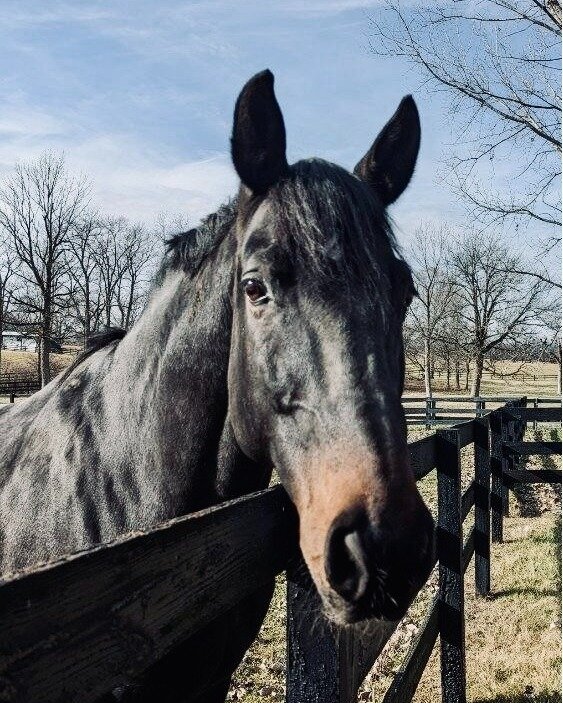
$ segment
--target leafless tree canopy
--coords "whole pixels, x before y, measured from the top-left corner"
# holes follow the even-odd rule
[[[87,189],[84,183],[66,175],[63,157],[45,152],[37,162],[29,164],[18,164],[12,177],[8,178],[0,188],[0,224],[8,236],[19,265],[16,274],[21,284],[14,298],[27,314],[35,318],[40,337],[41,377],[43,385],[50,380],[49,356],[55,316],[66,306],[66,253],[70,229],[81,216],[87,203]]]
[[[432,379],[438,363],[444,367],[449,388],[451,372],[455,372],[456,388],[460,389],[460,375],[465,372],[467,391],[470,371],[472,375],[471,395],[479,395],[484,366],[497,362],[497,353],[504,348],[501,358],[505,358],[507,349],[517,349],[523,345],[534,346],[537,360],[542,358],[544,346],[549,345],[553,358],[555,341],[560,329],[560,321],[555,312],[558,308],[550,287],[545,281],[537,279],[532,282],[527,274],[518,272],[522,264],[518,256],[510,252],[500,237],[491,232],[473,231],[454,233],[445,227],[437,228],[427,224],[419,229],[410,248],[410,259],[419,297],[413,302],[406,321],[407,354],[411,364],[423,371],[427,396],[432,396]]]
[[[140,314],[161,249],[163,223],[151,229],[119,217],[102,217],[90,208],[88,184],[69,175],[62,156],[47,152],[37,162],[18,165],[0,186],[0,333],[4,325],[17,326],[40,339],[40,374],[43,385],[50,380],[49,356],[54,342],[80,341],[85,343],[90,335],[104,326],[130,327]]]
[[[515,224],[528,223],[542,228],[542,247],[549,250],[559,239],[560,212],[561,92],[561,4],[559,0],[452,0],[413,6],[402,6],[399,0],[387,0],[386,9],[373,18],[373,49],[376,53],[406,58],[420,70],[427,88],[449,94],[451,112],[459,128],[455,152],[450,162],[450,184],[468,205],[473,216],[483,223],[492,224],[509,219]],[[511,165],[509,174],[505,168],[506,162]]]
[[[429,223],[418,228],[409,251],[409,260],[413,269],[413,273],[417,295],[410,307],[407,321],[409,344],[406,348],[411,360],[416,364],[422,348],[422,369],[424,374],[426,394],[429,398],[432,394],[432,375],[436,354],[436,347],[442,343],[448,333],[448,328],[455,310],[456,296],[456,285],[448,265],[448,242],[452,236],[447,227],[435,229]],[[414,353],[409,353],[412,348]]]

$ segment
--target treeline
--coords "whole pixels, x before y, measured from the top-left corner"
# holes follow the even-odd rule
[[[424,376],[426,396],[433,394],[433,381],[438,373],[445,376],[447,388],[468,390],[472,396],[479,395],[484,370],[504,376],[520,372],[525,361],[556,361],[561,374],[561,307],[558,291],[549,283],[527,272],[525,262],[516,254],[491,230],[477,230],[458,232],[428,224],[418,228],[407,256],[413,270],[417,294],[409,310],[405,326],[405,350],[410,367],[418,370]],[[508,360],[521,363],[510,371],[499,368],[499,362]]]
[[[162,239],[169,224],[164,218],[151,227],[119,217],[100,215],[92,206],[87,181],[69,176],[62,156],[47,152],[34,163],[18,164],[0,187],[0,332],[9,327],[37,337],[39,341],[39,373],[43,385],[51,379],[49,356],[53,342],[85,344],[90,335],[106,326],[131,327],[142,310],[151,280],[162,251]],[[179,217],[175,224],[183,225]]]

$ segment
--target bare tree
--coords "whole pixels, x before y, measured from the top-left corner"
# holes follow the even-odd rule
[[[22,308],[36,317],[40,339],[40,359],[41,381],[43,385],[50,381],[50,349],[54,317],[60,309],[66,307],[68,291],[67,280],[67,253],[71,228],[80,218],[86,205],[87,189],[84,181],[72,178],[67,175],[63,156],[46,152],[34,163],[18,164],[12,176],[8,177],[0,187],[0,224],[8,235],[18,262],[17,275],[22,284],[22,290],[15,299]]]
[[[8,317],[13,296],[13,288],[16,260],[8,245],[6,238],[0,234],[0,372],[2,367],[1,363],[2,357],[2,339],[5,323]]]
[[[153,246],[152,235],[142,225],[130,225],[126,219],[122,218],[107,218],[101,222],[96,236],[93,256],[100,283],[101,297],[102,321],[107,326],[116,325],[127,328],[133,324],[143,306],[149,282],[154,270],[158,247]]]
[[[413,273],[417,295],[410,307],[408,315],[408,326],[414,328],[423,350],[423,365],[426,397],[432,397],[432,386],[433,368],[435,361],[435,348],[439,341],[444,339],[447,331],[447,322],[453,311],[456,295],[456,284],[448,269],[448,253],[447,244],[452,235],[446,226],[437,227],[429,224],[419,226],[410,249],[409,258]]]
[[[100,226],[97,233],[95,247],[93,255],[100,278],[102,314],[102,321],[108,328],[112,325],[120,281],[124,276],[126,268],[126,261],[123,255],[123,242],[126,237],[128,224],[126,219],[122,217],[116,218],[106,218],[100,222]]]
[[[560,197],[561,107],[560,72],[561,0],[468,0],[442,1],[403,8],[398,0],[387,0],[387,7],[373,22],[374,31],[373,50],[379,54],[403,57],[416,66],[424,78],[425,87],[446,93],[450,99],[450,109],[459,127],[459,137],[451,163],[450,184],[463,197],[474,217],[488,225],[510,219],[516,224],[529,223],[548,227],[548,234],[542,238],[543,251],[560,240]],[[503,179],[501,165],[515,153],[520,165]],[[503,183],[503,188],[492,191],[488,183]]]
[[[557,391],[560,395],[562,391],[563,361],[562,356],[562,349],[561,300],[557,300],[554,304],[545,310],[541,317],[540,321],[543,327],[543,332],[541,340],[541,345],[543,348],[543,359],[557,363]]]
[[[129,328],[137,318],[144,304],[147,292],[147,287],[154,268],[155,260],[155,252],[148,232],[140,225],[132,225],[127,228],[122,244],[120,256],[123,262],[123,273],[118,282],[116,293],[116,303],[119,313],[118,325],[126,329]]]
[[[100,227],[99,217],[94,214],[88,214],[76,223],[70,232],[68,257],[69,261],[69,273],[71,281],[71,304],[74,309],[74,314],[81,327],[81,332],[84,348],[93,330],[98,330],[102,308],[102,300],[100,280],[100,272],[97,260],[97,242],[99,241]]]
[[[521,267],[518,257],[510,253],[507,246],[491,233],[468,231],[455,246],[451,255],[451,267],[458,284],[458,294],[461,304],[460,312],[467,328],[467,339],[472,351],[474,370],[471,392],[472,396],[479,396],[485,357],[501,344],[511,342],[529,332],[536,330],[541,316],[551,305],[546,298],[547,285],[542,281],[536,281],[531,287],[529,278],[513,272]]]
[[[172,236],[188,230],[189,228],[189,218],[187,214],[178,213],[172,214],[164,212],[160,212],[156,217],[153,228],[156,238],[162,242],[168,239]]]

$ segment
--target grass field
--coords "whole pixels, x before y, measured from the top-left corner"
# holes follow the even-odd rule
[[[528,363],[520,370],[520,364],[512,362],[503,362],[496,365],[499,375],[495,376],[488,372],[484,373],[482,382],[481,395],[511,395],[548,396],[558,395],[557,380],[557,363]],[[412,395],[424,395],[424,382],[412,366],[407,366],[407,375],[405,387],[406,393]],[[439,375],[437,374],[433,382],[434,394],[467,395],[467,391],[454,389],[455,377],[451,376],[451,388],[447,390],[445,374]],[[462,387],[465,380],[462,376]]]
[[[6,350],[2,350],[1,361],[2,366],[0,370],[1,374],[18,374],[28,375],[31,377],[37,377],[37,354],[33,352],[29,352]],[[52,373],[54,376],[66,368],[76,356],[72,353],[56,354],[51,353],[51,367]]]
[[[489,373],[484,374],[482,390],[482,395],[509,395],[550,396],[557,395],[557,365],[548,363],[529,363],[516,376],[493,376]],[[30,352],[18,352],[3,349],[2,354],[0,374],[28,374],[32,376],[37,376],[37,354]],[[407,395],[424,395],[424,384],[413,368],[407,367],[407,375],[405,389]],[[75,353],[51,354],[52,371],[54,375],[65,369],[75,357]],[[445,389],[445,376],[437,376],[434,383],[435,393],[457,395],[467,395],[465,390]],[[509,362],[505,362],[497,367],[500,372],[506,374],[514,371],[520,366]]]

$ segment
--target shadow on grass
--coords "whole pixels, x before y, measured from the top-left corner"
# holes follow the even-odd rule
[[[493,698],[479,699],[474,701],[474,703],[561,703],[562,699],[561,692],[544,692],[537,694],[523,694],[512,696],[499,695]]]
[[[503,597],[507,597],[515,595],[529,595],[536,598],[543,597],[556,597],[560,595],[559,589],[546,589],[524,588],[512,588],[497,592],[493,595],[495,600]]]

